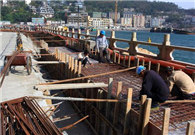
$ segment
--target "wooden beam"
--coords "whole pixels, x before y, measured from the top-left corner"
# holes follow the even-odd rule
[[[40,99],[49,99],[54,100],[69,101],[80,101],[84,102],[82,101],[87,102],[126,102],[126,100],[122,100],[112,99],[96,99],[82,98],[68,97],[59,97],[45,96],[29,96],[29,98]]]
[[[73,127],[77,124],[86,119],[90,116],[88,115],[86,116],[72,124],[65,127],[59,129],[62,131],[69,129]]]
[[[129,127],[128,129],[129,124],[130,110],[131,110],[132,98],[133,89],[131,88],[128,89],[127,97],[126,110],[125,115],[124,126],[123,135],[128,135],[129,131]]]
[[[52,82],[46,83],[42,83],[39,85],[47,85],[59,83],[69,82],[83,79],[86,79],[98,77],[106,75],[114,74],[127,71],[137,68],[135,67],[129,67],[131,68],[120,69],[122,70],[117,70],[109,72],[103,73],[92,75],[81,77],[69,79]]]
[[[162,127],[163,125],[162,130],[162,135],[168,135],[169,127],[170,111],[170,108],[165,108],[164,113],[163,119],[163,123]]]
[[[60,64],[64,62],[56,61],[37,61],[39,62],[35,62],[35,64],[40,64],[38,65],[47,64]]]
[[[195,122],[188,122],[187,126],[186,135],[194,135]]]
[[[64,89],[62,90],[69,89],[82,89],[91,88],[95,88],[108,87],[108,84],[102,83],[72,83],[68,84],[62,84],[46,85],[36,85],[35,88],[39,90],[59,90]]]
[[[168,100],[163,103],[161,104],[172,103],[195,103],[195,100]]]
[[[147,98],[146,101],[145,105],[143,106],[145,106],[144,109],[144,116],[143,114],[144,118],[143,116],[142,130],[140,131],[142,131],[141,134],[142,135],[147,135],[148,131],[148,126],[150,114],[152,99],[151,98]]]
[[[151,70],[151,61],[149,61],[148,66],[148,70]]]
[[[131,65],[131,56],[128,56],[128,67],[132,66]]]

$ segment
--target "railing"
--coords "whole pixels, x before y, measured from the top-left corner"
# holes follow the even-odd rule
[[[162,44],[158,43],[152,43],[141,41],[137,41],[137,37],[136,32],[134,32],[132,33],[132,37],[130,40],[115,38],[115,31],[112,31],[110,37],[106,37],[109,41],[109,45],[111,49],[120,51],[121,53],[123,52],[127,52],[131,55],[135,56],[136,55],[149,56],[147,57],[157,58],[157,59],[169,61],[174,60],[172,54],[174,50],[180,50],[184,51],[195,52],[195,48],[185,47],[171,45],[170,40],[170,34],[165,34],[164,37],[164,42],[163,40]],[[74,29],[73,28],[70,32],[68,28],[66,31],[62,28],[62,29],[55,27],[37,27],[37,30],[40,31],[48,32],[61,35],[66,37],[70,37],[75,38],[82,40],[94,38],[98,36],[100,32],[101,31],[97,30],[96,35],[90,35],[89,29],[88,31],[87,29],[85,34],[81,33],[81,32],[80,28],[77,33],[76,33]],[[158,53],[156,56],[143,53],[138,51],[138,45],[142,45],[149,46],[157,47],[159,51],[159,55]],[[116,44],[117,41],[122,42],[128,43],[129,45],[129,49],[125,49],[117,47]],[[32,31],[30,29],[30,27],[25,27],[24,30]],[[83,37],[85,38],[80,38]],[[77,38],[76,36],[77,35]]]
[[[170,40],[170,34],[165,34],[164,36],[164,40],[162,44],[158,43],[152,43],[141,41],[137,41],[137,39],[136,32],[134,32],[133,31],[131,40],[128,40],[115,38],[115,31],[111,31],[111,36],[106,39],[108,39],[110,44],[109,43],[110,48],[115,49],[121,52],[127,52],[131,55],[142,55],[152,57],[163,60],[168,60],[166,61],[173,60],[174,60],[172,54],[174,50],[181,50],[186,51],[195,52],[195,48],[185,47],[171,45]],[[98,36],[99,34],[99,30],[97,30],[96,35],[91,35],[89,34],[89,30],[86,30],[86,34],[81,33],[81,32],[80,28],[76,34],[73,28],[71,32],[70,32],[68,28],[66,32],[62,29],[57,28],[53,27],[49,27],[51,28],[40,28],[37,30],[45,31],[69,37],[71,33],[71,38],[75,38],[75,35],[77,35],[77,39],[81,39],[81,36],[86,37],[83,39],[90,39]],[[159,51],[159,54],[156,56],[151,55],[142,53],[138,51],[138,45],[142,45],[151,46],[157,47]],[[129,44],[129,49],[118,48],[116,45],[116,41],[125,42]]]

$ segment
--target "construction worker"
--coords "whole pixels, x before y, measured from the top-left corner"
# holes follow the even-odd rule
[[[163,79],[162,80],[161,76],[154,71],[153,70],[147,71],[145,67],[144,66],[140,66],[136,68],[136,73],[142,77],[143,77],[142,88],[140,92],[140,97],[141,99],[141,95],[147,95],[148,98],[152,98],[152,108],[155,108],[159,106],[159,103],[165,102],[168,98],[169,94],[169,89],[167,85]]]
[[[177,70],[179,71],[174,71],[173,68],[169,67],[167,67],[166,72],[168,82],[170,91],[172,96],[177,96],[177,99],[181,100],[186,99],[192,99],[193,95],[194,97],[195,91],[195,85],[191,78],[185,73],[183,71]]]
[[[20,32],[18,32],[17,35],[16,46],[16,50],[18,51],[20,51],[18,50],[23,51],[22,39],[21,38]]]
[[[78,56],[78,61],[81,61],[84,68],[85,66],[86,68],[87,61],[91,66],[92,64],[89,60],[89,52],[90,51],[86,50],[82,53],[79,53]]]
[[[96,42],[96,49],[98,53],[98,59],[99,63],[103,62],[102,58],[106,56],[106,58],[107,62],[111,63],[108,52],[108,48],[109,46],[105,35],[105,31],[101,30],[103,31],[100,31],[100,35],[97,37]]]

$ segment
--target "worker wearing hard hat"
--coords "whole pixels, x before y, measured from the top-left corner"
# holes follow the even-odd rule
[[[100,31],[100,35],[97,37],[96,42],[96,49],[98,52],[98,59],[99,63],[103,62],[102,58],[106,56],[106,58],[107,62],[111,63],[108,52],[108,48],[109,46],[105,35],[105,31],[101,30],[103,31]]]
[[[136,68],[136,73],[142,77],[143,77],[142,88],[140,92],[140,98],[142,94],[143,95],[147,95],[148,98],[152,98],[152,108],[158,107],[158,104],[164,102],[168,99],[169,93],[169,89],[167,85],[163,79],[162,80],[161,76],[154,71],[153,70],[147,71],[145,67],[144,66],[140,66]]]
[[[166,70],[166,74],[168,78],[167,79],[169,84],[169,88],[172,96],[177,96],[177,99],[181,99],[179,100],[186,99],[192,99],[195,93],[195,85],[191,78],[185,73],[182,71],[174,71],[173,68],[169,67],[167,67]]]

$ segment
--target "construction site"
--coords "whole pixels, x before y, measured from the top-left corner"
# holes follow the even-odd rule
[[[112,63],[100,63],[97,61],[98,57],[97,51],[93,49],[95,45],[95,38],[100,34],[98,29],[96,35],[90,35],[88,29],[83,33],[79,29],[76,33],[73,28],[72,31],[60,29],[55,27],[38,27],[36,31],[30,29],[30,27],[22,27],[18,30],[10,26],[1,30],[2,44],[6,46],[1,55],[1,64],[2,68],[1,75],[1,135],[26,134],[38,134],[53,135],[57,134],[80,135],[141,135],[194,135],[195,121],[195,100],[175,100],[175,98],[170,96],[168,100],[161,104],[158,110],[151,110],[152,99],[143,94],[140,101],[139,96],[142,85],[142,78],[136,74],[136,67],[143,65],[149,70],[154,70],[163,78],[165,78],[165,69],[168,65],[176,70],[181,70],[188,74],[195,83],[195,65],[187,63],[175,61],[170,58],[174,50],[182,50],[195,53],[195,48],[172,46],[170,43],[170,34],[165,34],[163,44],[138,41],[134,31],[130,40],[120,39],[115,38],[115,31],[112,31],[110,37],[108,37],[110,51],[109,54]],[[157,56],[151,55],[138,51],[137,47],[139,44],[158,47],[160,53]],[[83,67],[81,62],[77,58],[78,53],[82,52],[88,49],[90,60],[93,65],[87,65],[87,67]],[[117,41],[124,42],[129,44],[129,49],[117,48],[115,44]],[[16,42],[22,45],[22,49],[16,50]]]

